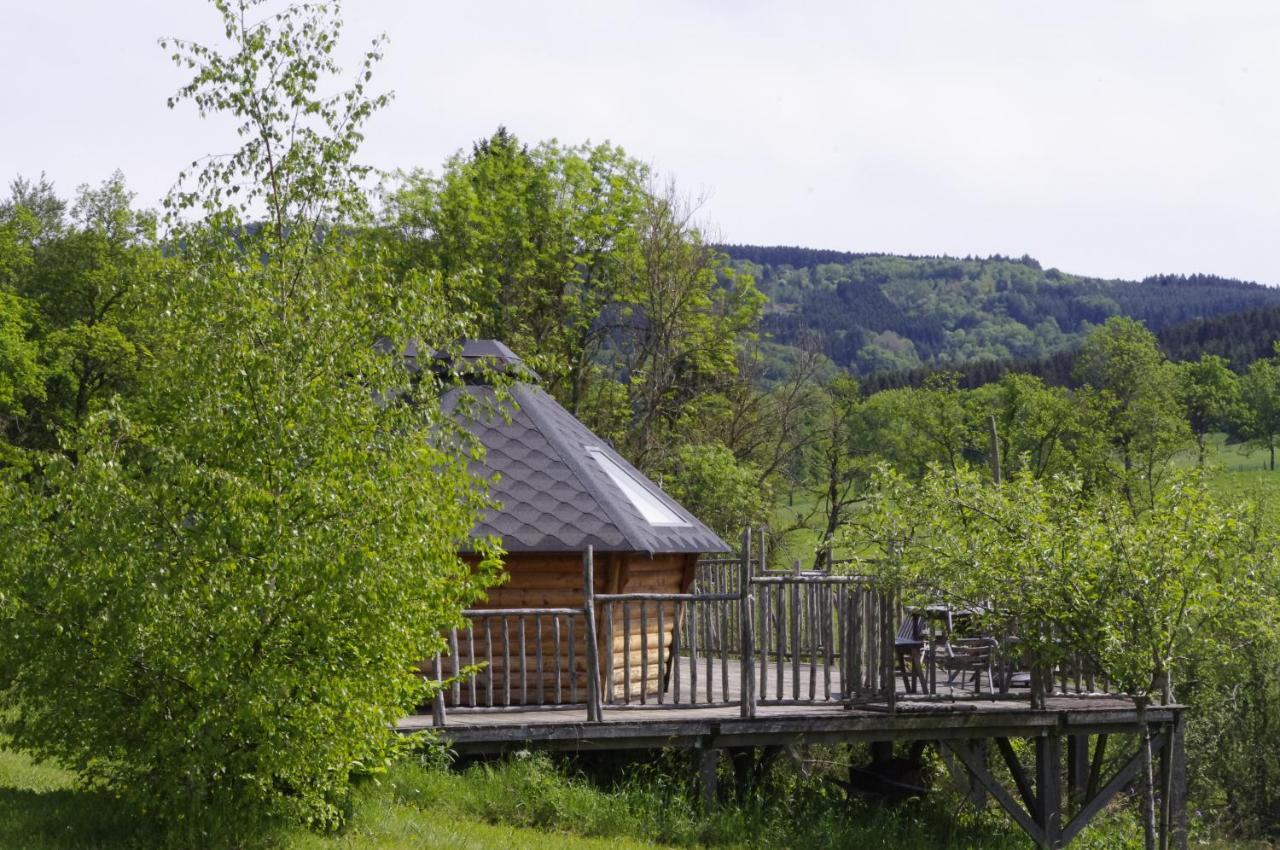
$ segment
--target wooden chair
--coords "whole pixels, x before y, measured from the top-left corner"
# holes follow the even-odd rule
[[[941,667],[948,672],[947,686],[951,686],[955,682],[956,676],[960,677],[960,687],[965,687],[964,677],[968,672],[973,674],[972,683],[976,693],[981,693],[981,676],[985,671],[987,682],[988,692],[995,693],[993,670],[998,642],[993,638],[985,637],[973,638],[950,638],[944,643],[942,656],[938,659]]]
[[[923,618],[916,614],[907,617],[900,626],[895,639],[895,656],[898,669],[902,676],[906,692],[915,694],[922,679],[922,653],[925,642],[924,637]]]

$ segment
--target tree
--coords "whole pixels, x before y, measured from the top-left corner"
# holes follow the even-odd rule
[[[156,236],[156,219],[151,213],[134,209],[122,175],[117,173],[97,187],[81,186],[69,211],[46,181],[35,187],[15,181],[12,198],[5,206],[15,214],[23,211],[34,226],[19,228],[30,260],[13,278],[13,289],[28,305],[30,343],[38,352],[42,384],[19,415],[9,420],[5,435],[14,450],[59,450],[61,435],[78,428],[116,393],[127,392],[150,347],[145,324],[138,315],[138,291],[144,282],[170,272],[175,263],[165,258]]]
[[[37,221],[33,213],[21,206],[0,205],[0,421],[7,429],[18,418],[24,415],[31,400],[39,400],[43,395],[43,374],[40,368],[38,348],[30,338],[33,307],[18,291],[18,282],[33,262],[29,233],[36,228]],[[6,448],[0,462],[12,462],[11,451]]]
[[[609,363],[627,379],[630,414],[623,442],[627,456],[640,465],[656,463],[671,451],[682,413],[700,396],[724,387],[735,379],[743,337],[753,333],[765,300],[750,278],[733,274],[722,254],[706,244],[694,219],[697,208],[670,184],[647,192],[638,238],[639,261],[621,312],[620,337]]]
[[[491,136],[475,144],[470,154],[451,157],[439,178],[417,171],[407,175],[390,200],[389,215],[400,235],[401,266],[437,270],[443,279],[446,295],[456,308],[475,315],[477,335],[504,339],[539,373],[549,391],[573,413],[590,420],[596,382],[602,378],[597,362],[615,324],[610,319],[633,275],[636,230],[642,211],[647,167],[611,144],[564,147],[551,140],[530,148],[502,126]]]
[[[820,540],[825,543],[833,540],[836,533],[849,519],[853,507],[866,496],[862,491],[870,471],[869,456],[865,442],[859,438],[864,434],[860,391],[857,381],[851,376],[840,376],[823,390],[814,430],[815,436],[807,454],[811,467],[810,476],[819,494],[818,504],[821,514]],[[822,567],[826,550],[824,546],[817,555],[817,566]]]
[[[469,567],[456,553],[485,503],[482,485],[467,472],[471,444],[439,406],[440,378],[417,379],[373,342],[382,337],[441,349],[461,327],[426,279],[407,292],[380,273],[378,255],[360,236],[367,213],[352,160],[364,118],[383,100],[363,93],[378,49],[371,50],[353,88],[330,99],[317,94],[338,70],[330,57],[341,26],[330,6],[293,7],[261,18],[258,0],[217,2],[229,48],[173,42],[174,53],[196,76],[182,92],[206,113],[225,113],[239,120],[244,146],[226,160],[214,160],[172,201],[176,210],[204,212],[203,220],[177,220],[171,244],[181,248],[181,274],[147,276],[138,287],[139,314],[156,344],[135,375],[132,391],[109,398],[64,437],[68,452],[43,452],[33,474],[7,474],[0,489],[0,625],[0,681],[6,682],[4,726],[18,746],[65,763],[159,818],[185,846],[211,841],[206,830],[244,830],[269,819],[335,826],[351,774],[375,769],[406,744],[393,731],[394,722],[427,694],[415,664],[440,648],[440,634],[494,575],[491,558]],[[247,220],[259,211],[268,216],[264,227]]]
[[[1080,394],[1088,421],[1082,425],[1082,432],[1094,440],[1093,447],[1081,446],[1087,475],[1092,481],[1117,487],[1132,502],[1149,501],[1169,470],[1171,459],[1191,441],[1186,419],[1176,394],[1176,372],[1160,352],[1154,336],[1138,322],[1124,317],[1113,317],[1086,337],[1075,368],[1076,377],[1085,387]]]
[[[772,499],[768,489],[761,486],[759,471],[749,463],[738,461],[729,449],[719,443],[685,446],[678,448],[664,485],[672,495],[726,540],[737,540],[744,529],[766,521]]]
[[[1269,450],[1269,470],[1275,471],[1276,446],[1280,439],[1280,365],[1274,357],[1254,361],[1241,379],[1240,386],[1243,409],[1241,416],[1241,428],[1250,441]]]
[[[856,569],[879,575],[896,591],[974,608],[989,634],[1007,633],[1015,622],[1021,651],[1033,669],[1033,705],[1043,707],[1043,687],[1051,670],[1081,658],[1112,679],[1121,691],[1135,696],[1143,733],[1145,818],[1149,848],[1155,846],[1150,739],[1144,715],[1149,701],[1173,702],[1176,675],[1191,659],[1225,654],[1270,619],[1271,548],[1261,539],[1251,509],[1219,505],[1194,475],[1177,475],[1146,504],[1136,506],[1123,496],[1102,491],[1086,496],[1078,479],[1037,480],[1026,469],[1001,486],[992,486],[974,471],[935,468],[917,486],[886,470],[879,474],[869,508],[845,532],[845,542],[866,558]]]
[[[1203,467],[1206,455],[1206,440],[1209,433],[1225,429],[1240,417],[1241,394],[1238,379],[1230,369],[1226,359],[1215,355],[1202,355],[1199,360],[1177,363],[1177,395],[1187,415],[1188,423],[1197,445],[1197,466]]]
[[[1026,468],[1037,479],[1070,470],[1074,463],[1074,444],[1078,436],[1078,411],[1070,396],[1064,389],[1046,387],[1041,379],[1031,375],[1007,373],[998,382],[972,391],[975,414],[980,417],[984,414],[995,416],[1003,471],[1010,476]]]
[[[496,133],[449,161],[438,179],[415,171],[392,196],[389,213],[396,230],[400,268],[438,271],[451,304],[474,315],[476,333],[504,338],[539,374],[548,391],[594,430],[619,444],[632,462],[653,474],[667,468],[680,444],[727,443],[723,435],[704,430],[685,439],[691,417],[720,407],[742,388],[740,367],[764,300],[749,277],[734,273],[721,253],[706,244],[694,219],[696,208],[669,185],[651,183],[649,169],[610,144],[563,147],[552,141],[530,148],[502,127]],[[741,462],[747,456],[731,445]]]

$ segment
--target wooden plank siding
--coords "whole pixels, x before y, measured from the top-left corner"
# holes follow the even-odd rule
[[[446,703],[451,706],[487,705],[492,692],[492,705],[535,705],[584,701],[587,693],[586,629],[583,616],[533,614],[474,619],[472,628],[457,631],[457,659],[449,653],[440,659],[442,676],[453,677],[456,668],[485,665],[475,677],[475,689],[468,683],[446,689]],[[596,604],[603,700],[607,703],[624,700],[629,682],[631,699],[656,699],[669,669],[680,610],[678,602],[600,602]],[[475,611],[554,608],[582,610],[584,602],[581,553],[511,553],[506,560],[506,582],[490,588],[487,599],[472,606]],[[687,554],[602,553],[596,556],[595,593],[684,593],[691,588],[697,556]],[[434,658],[422,664],[423,671],[434,675]]]

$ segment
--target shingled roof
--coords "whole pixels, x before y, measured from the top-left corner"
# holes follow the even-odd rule
[[[723,541],[534,383],[519,381],[508,386],[507,400],[499,401],[492,386],[477,384],[454,388],[445,395],[444,403],[486,448],[485,461],[474,471],[498,478],[489,493],[501,506],[487,513],[472,532],[473,537],[498,536],[507,552],[581,552],[589,543],[599,552],[696,553],[729,551]],[[501,365],[519,364],[518,358],[497,341],[479,340],[464,345],[463,358],[498,358]],[[471,404],[460,404],[464,394],[472,398]]]

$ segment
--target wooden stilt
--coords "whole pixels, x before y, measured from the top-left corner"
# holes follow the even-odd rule
[[[1188,830],[1186,806],[1186,763],[1184,741],[1184,717],[1180,712],[1171,724],[1166,725],[1165,746],[1161,754],[1162,777],[1162,807],[1161,850],[1186,850],[1188,843]]]
[[[1036,805],[1033,814],[1042,833],[1040,846],[1049,850],[1054,850],[1062,846],[1062,803],[1060,738],[1055,734],[1051,733],[1035,738]]]
[[[1089,781],[1090,764],[1089,757],[1089,736],[1085,734],[1075,734],[1067,736],[1067,795],[1072,811],[1077,811],[1084,801]]]
[[[694,756],[701,794],[700,800],[703,813],[711,813],[718,805],[718,787],[717,770],[719,753],[718,749],[707,747],[701,747],[694,750]]]

